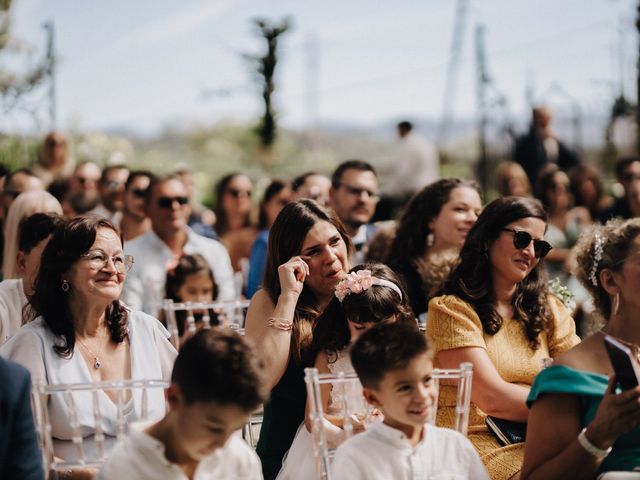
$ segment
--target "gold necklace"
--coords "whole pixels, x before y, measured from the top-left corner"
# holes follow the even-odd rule
[[[76,339],[83,348],[93,357],[94,357],[94,367],[96,370],[100,369],[102,364],[101,363],[99,359],[100,355],[101,356],[104,349],[104,343],[102,346],[100,350],[100,352],[97,356],[81,339],[77,337]],[[101,339],[105,337],[100,337]]]

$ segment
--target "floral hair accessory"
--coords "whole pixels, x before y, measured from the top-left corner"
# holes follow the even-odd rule
[[[599,233],[596,233],[594,243],[594,258],[592,266],[588,277],[593,285],[596,287],[598,286],[598,279],[596,275],[597,273],[598,265],[602,258],[603,248],[606,242],[605,238]]]
[[[366,269],[348,273],[335,288],[335,295],[341,303],[348,294],[358,294],[369,289],[373,285],[384,286],[393,289],[399,296],[402,301],[402,294],[400,288],[394,283],[390,281],[372,276],[371,271]]]

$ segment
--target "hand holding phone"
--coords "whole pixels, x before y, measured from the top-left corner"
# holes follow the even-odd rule
[[[605,335],[604,340],[605,347],[607,351],[618,382],[623,391],[636,387],[640,384],[640,364],[635,354],[630,347],[617,340],[609,335]]]

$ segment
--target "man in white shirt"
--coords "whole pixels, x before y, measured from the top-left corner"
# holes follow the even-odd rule
[[[33,284],[39,269],[41,256],[54,230],[61,222],[61,218],[54,214],[38,213],[24,219],[19,226],[19,244],[17,256],[17,267],[20,278],[16,279],[8,279],[0,282],[0,345],[7,341],[27,319],[23,317],[25,307],[28,302],[27,296],[33,294]]]
[[[350,263],[354,266],[364,262],[368,243],[375,233],[376,229],[374,225],[369,223],[374,215],[379,197],[378,190],[378,180],[376,171],[369,163],[359,160],[349,160],[340,164],[332,174],[330,194],[330,206],[336,213],[344,225],[347,233],[352,239],[355,251],[350,253]]]
[[[165,294],[165,284],[167,271],[175,266],[179,258],[184,254],[201,254],[208,262],[212,270],[219,293],[217,300],[232,300],[236,296],[233,273],[228,253],[221,243],[197,234],[187,226],[190,210],[187,189],[176,175],[152,180],[147,190],[145,205],[146,212],[151,221],[151,230],[144,234],[125,244],[125,253],[134,256],[135,262],[125,283],[123,301],[134,310],[140,310],[157,317]]]

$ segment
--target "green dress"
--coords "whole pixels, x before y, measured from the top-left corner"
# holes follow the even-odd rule
[[[550,393],[576,395],[579,399],[581,410],[581,427],[585,427],[592,421],[607,388],[608,382],[608,377],[601,374],[577,370],[563,365],[549,367],[536,376],[527,400],[529,406],[542,395]],[[599,468],[598,473],[615,470],[620,471],[630,471],[640,465],[640,428],[621,436],[615,441],[611,452],[605,459]]]

